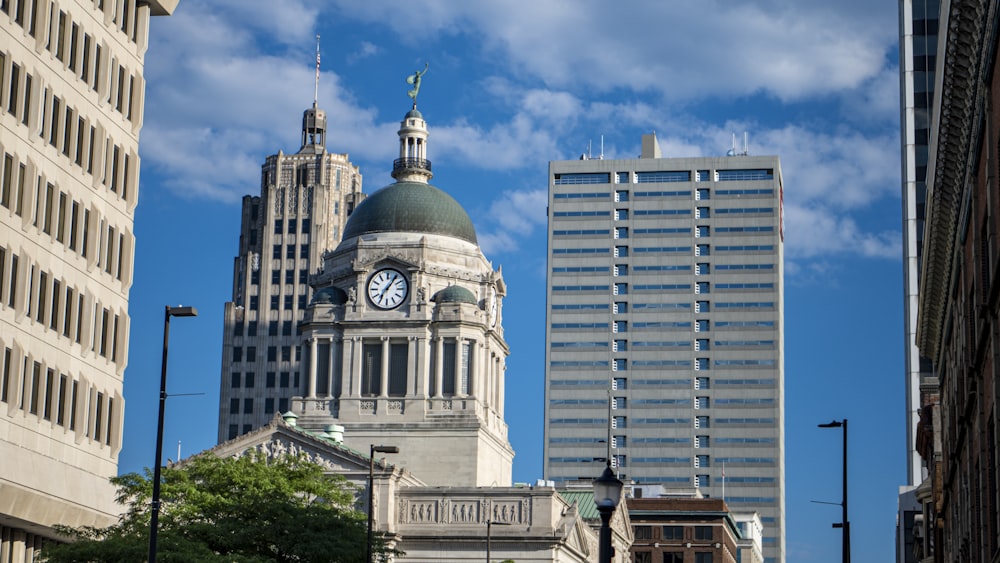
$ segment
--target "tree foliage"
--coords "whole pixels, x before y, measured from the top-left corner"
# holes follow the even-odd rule
[[[180,466],[162,470],[157,559],[163,563],[210,563],[317,562],[348,563],[361,562],[365,559],[366,514],[353,509],[354,496],[350,484],[341,476],[325,475],[319,465],[295,456],[268,458],[257,451],[237,458],[222,458],[209,454],[198,455]],[[61,529],[74,542],[46,547],[44,551],[48,563],[133,563],[147,560],[152,486],[151,471],[147,469],[144,475],[130,473],[111,479],[118,489],[117,501],[128,508],[117,524],[106,528]],[[387,552],[380,542],[373,550],[380,554]]]

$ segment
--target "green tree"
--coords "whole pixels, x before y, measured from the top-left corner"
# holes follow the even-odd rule
[[[222,458],[209,454],[196,456],[179,467],[165,468],[162,472],[157,559],[163,563],[212,563],[315,562],[348,563],[361,562],[365,559],[366,514],[353,509],[354,496],[351,486],[341,475],[325,475],[321,466],[296,456],[267,457],[257,451],[237,458]],[[106,528],[60,529],[73,542],[45,547],[44,556],[49,563],[132,563],[145,561],[148,553],[150,510],[152,491],[151,471],[147,469],[144,475],[130,473],[111,479],[118,488],[117,501],[128,508],[117,524]],[[389,552],[379,540],[373,550],[381,556]]]

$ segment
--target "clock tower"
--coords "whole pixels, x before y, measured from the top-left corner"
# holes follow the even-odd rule
[[[352,212],[337,248],[325,254],[322,272],[310,280],[315,292],[300,328],[303,335],[303,375],[308,383],[306,395],[291,401],[300,426],[319,429],[331,424],[343,426],[345,445],[365,453],[373,443],[400,447],[392,459],[429,485],[472,486],[510,486],[513,454],[503,416],[505,363],[509,351],[503,337],[502,300],[507,291],[501,273],[482,255],[470,217],[454,198],[428,183],[433,174],[426,153],[428,133],[425,120],[414,104],[398,130],[400,149],[391,173],[396,182],[370,195]]]

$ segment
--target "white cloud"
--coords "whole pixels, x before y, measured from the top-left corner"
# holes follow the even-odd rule
[[[490,204],[488,211],[476,224],[483,225],[478,236],[481,247],[487,255],[516,252],[519,248],[519,242],[532,236],[547,225],[546,211],[548,202],[547,188],[542,189],[514,190],[504,192]]]
[[[367,41],[362,41],[357,50],[349,54],[347,57],[347,62],[353,64],[367,58],[374,56],[380,52],[380,49],[372,43]]]

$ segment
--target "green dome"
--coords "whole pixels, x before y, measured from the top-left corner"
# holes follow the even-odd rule
[[[477,238],[471,219],[458,202],[444,191],[425,183],[415,182],[398,182],[369,195],[352,213],[344,229],[343,241],[369,233],[406,232],[434,234],[455,237],[477,245]]]
[[[312,299],[312,303],[317,304],[331,304],[340,305],[347,302],[347,296],[344,291],[336,287],[331,286],[317,290]]]
[[[433,296],[432,301],[439,303],[467,303],[477,305],[477,299],[471,291],[461,286],[453,285],[438,292]]]

